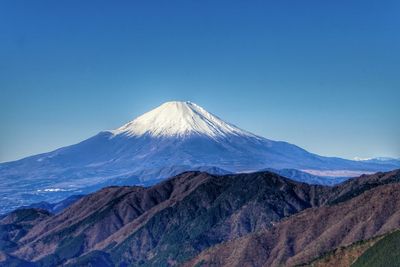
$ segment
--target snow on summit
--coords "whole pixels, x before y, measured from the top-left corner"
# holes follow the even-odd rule
[[[140,136],[146,134],[156,137],[169,136],[182,136],[194,134],[206,135],[212,137],[231,135],[236,135],[255,136],[231,124],[225,122],[216,116],[210,113],[195,103],[188,101],[184,102],[178,101],[170,101],[172,102],[167,102],[152,110],[138,117],[132,121],[111,132],[116,135],[121,134],[132,136]]]

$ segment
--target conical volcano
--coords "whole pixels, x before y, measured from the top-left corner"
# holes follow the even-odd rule
[[[153,184],[160,180],[184,171],[197,170],[220,174],[234,172],[248,172],[266,169],[333,170],[373,171],[394,169],[395,166],[318,156],[288,142],[274,141],[255,135],[221,119],[194,103],[174,101],[167,102],[114,130],[104,131],[82,142],[47,153],[37,155],[16,161],[0,164],[0,177],[2,181],[0,205],[2,212],[24,205],[44,200],[49,201],[57,201],[73,194],[88,193],[108,185]]]

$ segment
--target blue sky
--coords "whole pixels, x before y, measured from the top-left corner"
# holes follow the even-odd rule
[[[75,143],[91,136],[102,130],[115,128],[167,100],[191,100],[222,118],[243,128],[271,139],[288,141],[318,154],[349,158],[356,157],[389,156],[400,157],[400,31],[400,1],[150,1],[5,1],[0,1],[0,162],[12,160]]]

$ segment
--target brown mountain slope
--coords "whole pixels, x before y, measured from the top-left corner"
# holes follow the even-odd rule
[[[354,198],[336,205],[308,209],[284,220],[269,230],[253,233],[226,243],[218,245],[203,252],[194,259],[186,264],[186,266],[193,266],[197,264],[208,266],[292,266],[309,261],[339,246],[346,246],[358,241],[368,239],[385,233],[400,227],[400,184],[395,184],[378,186]]]
[[[0,251],[4,252],[4,253],[12,251],[17,247],[20,239],[24,237],[31,229],[35,225],[51,217],[51,215],[47,211],[39,209],[23,209],[19,210],[16,210],[0,218]]]
[[[320,204],[320,192],[327,188],[296,183],[268,172],[264,173],[224,176],[214,176],[204,173],[193,172],[185,173],[151,188],[129,187],[115,187],[107,188],[82,199],[60,214],[38,224],[20,241],[20,248],[12,254],[30,261],[44,260],[48,264],[60,263],[95,250],[102,250],[114,256],[114,260],[131,264],[152,260],[163,263],[170,258],[175,258],[177,254],[187,257],[194,255],[211,245],[260,229],[271,227],[271,223],[304,209]],[[154,253],[162,255],[159,259],[153,257]],[[180,248],[176,245],[176,241],[181,244]]]
[[[35,226],[21,241],[22,244],[29,244],[20,249],[16,254],[19,255],[23,254],[25,258],[32,260],[39,258],[43,255],[49,254],[55,251],[59,242],[70,236],[76,236],[84,234],[85,238],[83,252],[90,249],[99,242],[105,239],[120,229],[125,225],[133,221],[159,204],[169,199],[174,199],[178,194],[186,188],[179,188],[180,180],[185,181],[188,188],[189,188],[194,177],[193,174],[188,173],[174,179],[148,189],[141,187],[108,187],[101,190],[82,199],[60,214]],[[201,175],[194,178],[201,180]]]
[[[330,199],[329,203],[334,204],[345,201],[358,195],[364,192],[377,186],[387,184],[396,183],[400,182],[400,170],[395,170],[388,172],[380,172],[370,175],[362,175],[359,177],[348,180],[347,181],[332,188],[330,192]]]
[[[222,242],[236,251],[233,256],[230,250],[221,251],[221,255],[226,254],[233,262],[241,262],[237,257],[248,254],[253,256],[254,263],[265,263],[273,257],[282,260],[297,260],[291,256],[299,257],[298,262],[315,257],[335,246],[379,232],[375,229],[363,229],[347,239],[336,237],[334,233],[343,233],[336,218],[343,216],[335,207],[342,206],[351,209],[345,205],[369,193],[389,183],[396,183],[387,187],[397,186],[400,176],[400,171],[364,176],[336,187],[317,186],[298,183],[268,172],[235,175],[215,176],[199,172],[184,173],[152,187],[109,187],[87,196],[81,199],[61,213],[36,222],[27,233],[15,240],[15,246],[6,253],[13,257],[33,262],[39,266],[92,264],[106,266],[122,265],[145,266],[164,266],[175,265],[188,260],[208,248]],[[303,256],[296,251],[300,247],[305,248],[307,243],[319,238],[322,233],[329,233],[339,241],[330,243],[314,250],[310,248],[304,249]],[[306,209],[310,217],[315,219],[315,224],[310,229],[306,224],[307,218],[291,221],[291,216]],[[258,253],[259,244],[264,245],[263,235],[270,235],[267,248],[272,248],[268,253]],[[360,225],[345,221],[343,225],[350,232]],[[371,224],[378,224],[386,216],[377,214],[372,220]],[[242,237],[243,243],[226,242]],[[309,236],[300,234],[312,230]]]

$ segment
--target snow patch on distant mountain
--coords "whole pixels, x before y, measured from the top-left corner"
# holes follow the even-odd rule
[[[361,158],[357,157],[353,159],[356,161],[366,163],[385,164],[391,164],[397,166],[399,169],[400,167],[400,158],[383,157],[367,158]]]
[[[400,161],[400,158],[384,157],[376,157],[366,158],[358,157],[354,157],[353,160],[358,161]]]
[[[321,177],[355,177],[360,176],[364,174],[371,174],[375,172],[373,171],[360,171],[354,170],[356,171],[350,170],[323,170],[305,169],[300,170],[305,173],[310,173],[308,174],[315,175]]]

